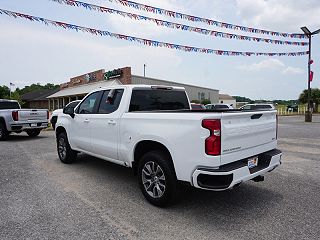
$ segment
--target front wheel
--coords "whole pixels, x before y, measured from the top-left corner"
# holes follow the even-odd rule
[[[174,170],[169,158],[167,155],[159,151],[151,151],[143,156],[139,162],[138,168],[138,172],[139,182],[140,188],[145,198],[152,204],[161,207],[165,206],[171,203],[176,199],[177,187],[177,182]]]
[[[39,135],[41,131],[41,129],[33,129],[29,130],[26,130],[26,133],[29,135],[27,136],[34,137],[35,137]]]
[[[70,147],[66,133],[63,132],[59,134],[57,138],[57,149],[59,158],[61,161],[62,162],[68,164],[74,162],[77,156],[77,152],[71,149],[71,147]]]

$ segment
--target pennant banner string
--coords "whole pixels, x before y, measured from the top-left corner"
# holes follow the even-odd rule
[[[308,46],[308,42],[285,41],[272,39],[253,37],[222,32],[205,29],[181,24],[162,20],[148,17],[147,16],[139,15],[127,12],[117,10],[96,5],[74,0],[51,0],[51,1],[76,7],[82,7],[88,10],[92,10],[109,14],[115,14],[135,20],[149,21],[154,23],[158,26],[160,26],[182,30],[186,31],[190,31],[201,34],[208,35],[214,37],[218,37],[230,39],[242,40],[258,42],[265,43],[269,43],[283,45],[304,46]]]
[[[177,12],[160,8],[138,3],[133,1],[123,0],[109,0],[107,1],[120,4],[124,6],[129,7],[140,10],[156,14],[165,15],[173,18],[182,19],[189,21],[196,22],[200,22],[222,28],[224,28],[246,32],[261,34],[268,35],[285,37],[302,39],[303,38],[307,39],[308,37],[304,34],[279,32],[248,27],[218,21],[182,13]]]
[[[0,9],[0,14],[4,14],[11,17],[16,18],[20,18],[47,25],[51,25],[57,27],[69,30],[74,30],[78,32],[80,31],[94,35],[101,36],[110,37],[118,39],[127,41],[136,42],[143,45],[155,47],[163,47],[188,52],[202,53],[219,55],[230,56],[299,56],[306,55],[309,53],[308,51],[302,52],[271,53],[259,52],[243,52],[233,51],[217,50],[206,48],[201,48],[170,43],[140,38],[132,36],[124,35],[110,32],[76,25],[47,19],[43,18],[15,12],[6,10]]]

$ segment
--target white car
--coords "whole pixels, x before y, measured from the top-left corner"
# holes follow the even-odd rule
[[[277,130],[276,111],[214,111],[194,111],[190,109],[190,103],[184,88],[176,87],[139,85],[121,85],[103,89],[99,89],[88,94],[74,110],[65,108],[63,114],[59,116],[56,126],[57,150],[60,160],[64,163],[70,163],[75,160],[78,152],[80,152],[131,168],[138,177],[141,191],[147,200],[156,206],[163,206],[171,202],[177,194],[178,182],[183,182],[197,188],[220,191],[232,188],[248,180],[262,181],[264,175],[276,168],[280,163],[282,152],[277,149]]]

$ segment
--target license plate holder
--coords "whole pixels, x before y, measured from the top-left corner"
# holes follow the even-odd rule
[[[37,127],[37,123],[32,123],[31,122],[30,127]]]
[[[249,158],[247,164],[248,168],[250,169],[254,168],[258,166],[258,156],[254,156],[256,157]]]

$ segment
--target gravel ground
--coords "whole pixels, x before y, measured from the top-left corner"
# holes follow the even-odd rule
[[[282,166],[267,175],[265,181],[260,183],[248,182],[233,190],[221,192],[207,192],[187,187],[183,188],[179,202],[174,206],[163,209],[155,207],[147,203],[140,192],[136,179],[130,170],[80,153],[77,163],[69,165],[61,164],[56,154],[54,134],[52,131],[42,132],[39,137],[31,139],[24,134],[10,136],[9,140],[0,144],[0,239],[193,239],[319,239],[320,233],[319,201],[320,197],[320,117],[315,115],[313,123],[303,123],[303,117],[279,117],[279,147],[284,153]]]

